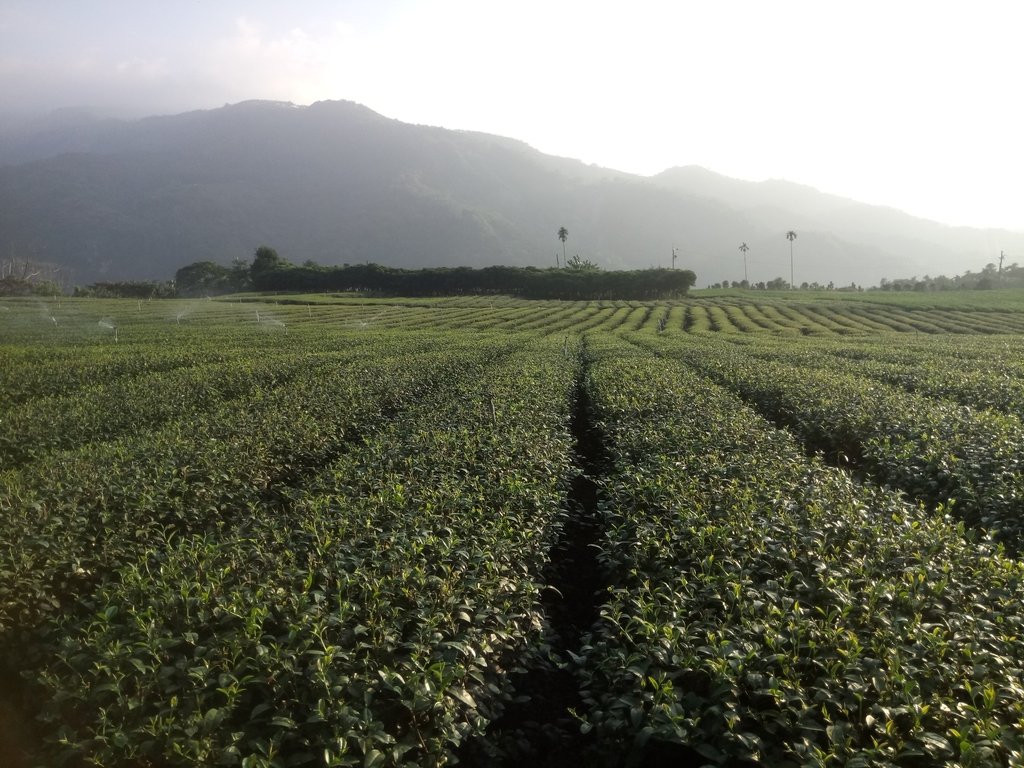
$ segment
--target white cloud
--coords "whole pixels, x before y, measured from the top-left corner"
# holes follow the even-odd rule
[[[207,82],[216,84],[230,100],[242,98],[263,98],[287,100],[303,103],[323,98],[341,98],[343,93],[330,94],[337,71],[355,58],[355,42],[352,28],[339,20],[315,31],[300,27],[292,27],[282,33],[274,33],[261,23],[248,17],[236,19],[232,33],[215,40],[206,53],[202,55],[195,74]]]

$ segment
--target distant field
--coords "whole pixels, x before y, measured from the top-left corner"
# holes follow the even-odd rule
[[[1024,422],[1024,302],[1014,294],[773,294],[700,291],[674,302],[541,302],[483,297],[413,300],[328,296],[240,296],[196,301],[0,300],[0,765],[319,766],[559,765],[982,766],[1024,764]]]
[[[693,297],[729,297],[749,300],[763,296],[786,301],[803,301],[811,303],[860,302],[871,304],[891,305],[911,309],[945,308],[950,309],[972,309],[982,311],[1002,310],[1011,311],[1024,311],[1024,290],[997,290],[983,291],[975,290],[927,292],[865,291],[779,291],[757,292],[728,289],[690,291]]]
[[[174,333],[170,326],[193,328],[208,325],[251,325],[267,333],[323,326],[337,330],[375,328],[414,330],[435,329],[517,330],[521,328],[544,333],[637,330],[658,330],[663,319],[665,333],[749,333],[864,336],[892,332],[907,334],[1024,334],[1024,293],[1007,291],[930,293],[844,292],[752,292],[695,290],[691,298],[660,302],[624,301],[535,301],[502,297],[404,298],[372,298],[325,294],[267,296],[243,295],[212,300],[112,301],[89,299],[0,299],[0,332],[9,339],[42,342],[112,339],[116,325],[118,340],[135,329],[149,333]]]

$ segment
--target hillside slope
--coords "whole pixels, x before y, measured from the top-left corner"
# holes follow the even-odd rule
[[[800,198],[780,193],[770,184],[755,187],[706,172],[680,168],[649,179],[542,154],[519,141],[492,135],[405,124],[350,102],[320,102],[307,107],[258,100],[205,111],[125,122],[67,114],[45,124],[5,134],[0,143],[0,242],[6,255],[61,264],[77,284],[104,279],[166,279],[181,265],[199,260],[249,259],[256,245],[269,244],[294,263],[312,260],[325,264],[373,262],[402,267],[499,264],[553,266],[563,247],[554,233],[563,225],[570,231],[566,249],[609,269],[669,266],[673,246],[680,255],[677,265],[696,271],[700,285],[744,277],[739,242],[748,242],[751,281],[789,275],[788,229],[798,229],[796,281],[877,283],[880,278],[977,269],[994,258],[979,243],[1010,249],[1011,236],[980,233],[942,243],[944,229],[886,209],[875,209],[806,189]],[[1017,236],[1016,250],[1024,250],[1024,236]]]

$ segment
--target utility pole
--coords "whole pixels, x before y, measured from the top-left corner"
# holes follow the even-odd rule
[[[677,250],[673,245],[672,250],[672,269],[676,269]]]

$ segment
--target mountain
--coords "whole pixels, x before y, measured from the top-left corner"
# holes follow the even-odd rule
[[[949,276],[970,270],[979,271],[988,263],[997,262],[1001,250],[1019,254],[1024,244],[1024,233],[1001,230],[954,227],[908,215],[893,208],[871,205],[824,193],[810,187],[780,180],[752,182],[728,178],[699,167],[672,168],[654,177],[651,181],[680,192],[725,202],[751,222],[755,233],[745,240],[750,248],[746,257],[751,267],[760,264],[762,255],[776,270],[788,268],[788,244],[783,233],[792,228],[798,235],[794,248],[798,283],[803,279],[823,281],[821,277],[800,278],[802,273],[841,275],[847,272],[868,272],[876,278],[852,281],[877,285],[881,276],[891,278],[945,274]],[[835,283],[846,284],[851,280],[841,276]]]
[[[874,284],[881,279],[981,269],[1001,249],[1023,251],[1024,235],[951,228],[782,182],[745,183],[696,168],[673,169],[649,179],[540,153],[522,142],[493,135],[405,124],[348,101],[319,102],[305,107],[257,100],[203,111],[131,121],[101,120],[82,112],[61,112],[41,122],[6,125],[0,137],[0,259],[13,257],[60,264],[78,285],[99,280],[168,279],[182,265],[201,260],[250,259],[256,246],[268,244],[290,261],[329,264],[372,262],[402,267],[494,264],[554,266],[563,249],[555,234],[562,225],[570,231],[565,250],[610,269],[669,265],[673,246],[679,252],[678,266],[695,270],[699,285],[744,277],[739,242],[746,241],[751,281],[789,276],[789,245],[783,233],[795,228],[796,281]]]

